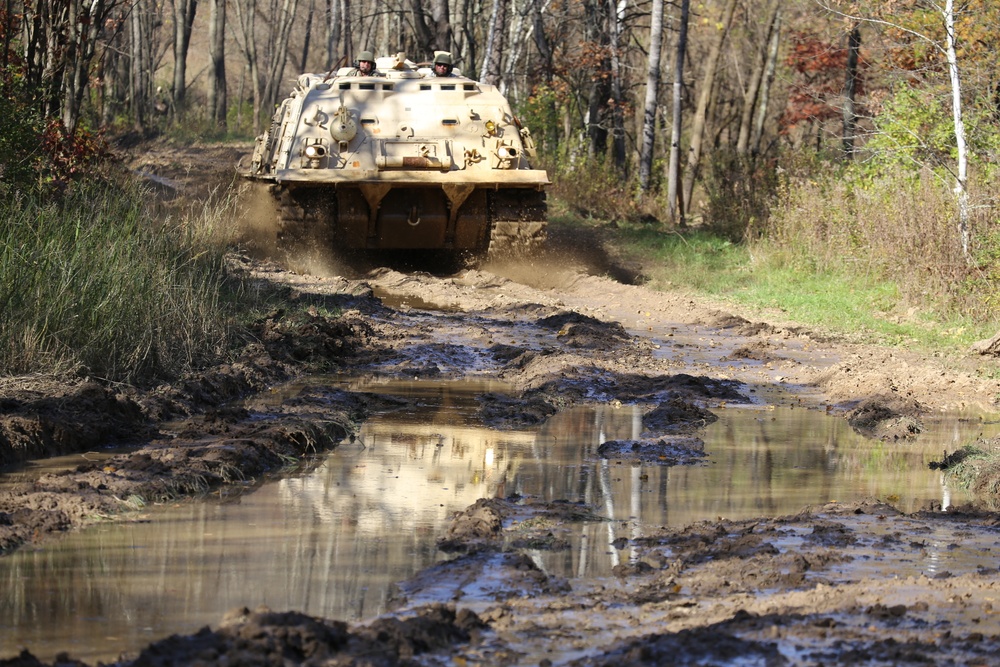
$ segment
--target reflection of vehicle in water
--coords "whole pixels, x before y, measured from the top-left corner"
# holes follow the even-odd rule
[[[565,411],[551,418],[541,430],[498,431],[480,426],[476,397],[487,391],[503,390],[499,382],[420,381],[358,382],[351,390],[406,395],[415,405],[413,412],[398,411],[368,419],[352,442],[345,442],[332,453],[323,468],[306,477],[281,480],[282,506],[299,506],[298,513],[330,525],[341,551],[364,555],[347,559],[360,567],[399,572],[401,562],[413,571],[441,557],[434,545],[443,536],[451,517],[482,498],[521,495],[542,499],[601,500],[596,505],[613,517],[634,513],[633,501],[617,492],[612,477],[633,472],[610,471],[614,466],[594,455],[602,439],[636,437],[641,424],[639,407],[627,406],[619,409],[603,406]],[[571,551],[534,555],[540,564],[563,575],[592,567],[605,572],[618,563],[618,551],[609,547],[622,523],[595,522],[574,527],[585,538]]]
[[[376,61],[384,77],[347,76],[347,67],[335,75],[303,74],[291,95],[280,104],[268,130],[257,138],[248,177],[268,183],[280,205],[279,240],[289,250],[314,241],[335,250],[446,250],[458,255],[532,250],[544,241],[546,218],[544,186],[548,181],[545,171],[530,167],[533,144],[528,129],[522,126],[497,88],[460,76],[436,78],[401,55]]]
[[[564,411],[551,418],[541,430],[495,430],[480,425],[478,396],[489,391],[504,391],[504,384],[490,380],[474,381],[386,380],[351,384],[351,391],[404,395],[414,403],[413,411],[396,411],[368,419],[351,441],[343,443],[331,455],[324,474],[281,481],[316,499],[314,514],[340,513],[345,507],[359,504],[358,524],[370,521],[393,524],[393,529],[408,530],[443,527],[446,519],[483,498],[517,494],[544,497],[570,498],[578,493],[577,484],[590,485],[591,468],[597,460],[595,451],[604,439],[637,437],[641,424],[639,408],[630,405],[619,409],[604,406]]]

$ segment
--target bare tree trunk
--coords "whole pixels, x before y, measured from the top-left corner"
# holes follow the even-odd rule
[[[543,84],[548,87],[552,85],[555,73],[553,50],[547,35],[543,18],[543,12],[549,4],[549,0],[530,0],[530,7],[532,23],[532,38],[538,53],[539,65],[539,71]],[[560,133],[546,131],[542,139],[548,144],[548,148],[555,149],[559,145]],[[553,118],[557,117],[558,110],[553,98],[550,94],[546,99],[547,113]]]
[[[503,68],[500,85],[500,92],[508,96],[511,90],[516,91],[520,80],[516,75],[517,67],[523,56],[531,37],[532,27],[526,25],[530,8],[527,4],[520,11],[516,11],[514,21],[510,27],[506,41],[509,45]]]
[[[227,88],[225,58],[226,0],[211,0],[209,23],[209,40],[210,74],[208,78],[208,95],[207,103],[209,120],[218,128],[225,129],[227,125]]]
[[[767,14],[768,37],[763,40],[758,51],[745,95],[736,150],[737,154],[744,155],[748,152],[753,119],[759,92],[764,76],[767,48],[770,41],[770,33],[774,26],[776,18],[780,9],[780,0],[771,0]]]
[[[454,53],[461,58],[462,70],[465,75],[474,79],[478,78],[477,64],[479,61],[478,42],[470,38],[470,27],[476,19],[474,0],[454,0],[452,21],[453,29],[452,36]]]
[[[341,36],[340,40],[343,53],[346,57],[345,64],[353,61],[354,55],[353,35],[351,17],[351,0],[340,0],[342,9]]]
[[[288,56],[288,47],[293,23],[297,12],[298,0],[282,0],[281,6],[276,15],[271,17],[271,41],[268,50],[271,55],[271,59],[267,71],[262,94],[262,108],[255,124],[255,130],[269,123],[275,106],[286,85],[283,78]]]
[[[105,3],[99,0],[87,4],[74,0],[70,4],[69,44],[66,51],[67,65],[65,69],[61,94],[63,99],[62,121],[68,133],[73,134],[76,130],[89,77],[89,68],[95,52],[97,37],[102,25],[105,12]]]
[[[686,172],[684,176],[683,198],[685,202],[690,202],[693,194],[694,183],[699,168],[707,117],[716,75],[723,46],[732,22],[737,0],[727,0],[719,24],[719,28],[709,53],[702,78],[696,110],[692,120]]]
[[[771,40],[768,53],[766,73],[763,87],[761,91],[754,128],[752,140],[752,150],[754,155],[760,154],[764,125],[766,118],[771,88],[776,74],[776,67],[780,43],[781,25],[781,14],[779,10],[772,28]]]
[[[32,69],[36,74],[34,81],[42,92],[42,114],[46,117],[56,117],[61,114],[60,89],[65,63],[61,56],[63,46],[60,42],[61,26],[65,18],[65,10],[56,7],[54,2],[47,2],[43,0],[34,21],[35,37],[30,44],[35,47],[32,62],[36,63]]]
[[[507,6],[508,0],[493,0],[493,5],[490,22],[487,42],[480,79],[484,83],[497,86],[500,84]]]
[[[13,30],[4,30],[2,38],[2,43],[0,43],[0,69],[6,69],[9,63],[10,49],[14,32]],[[14,0],[5,0],[4,5],[4,17],[13,17],[14,4]]]
[[[74,133],[77,127],[89,81],[91,64],[96,53],[97,39],[104,28],[105,20],[116,6],[116,0],[39,0],[38,2],[22,4],[14,9],[15,14],[22,13],[21,27],[23,31],[25,79],[41,91],[39,107],[45,117],[60,118],[68,133]]]
[[[844,100],[842,113],[843,117],[843,135],[842,139],[844,158],[848,160],[853,159],[855,151],[855,136],[857,121],[855,106],[858,72],[858,63],[861,40],[859,24],[855,23],[847,37],[848,45],[847,51],[846,76],[844,91]]]
[[[239,24],[239,37],[240,45],[244,55],[249,73],[253,98],[253,116],[252,120],[254,133],[259,134],[261,130],[261,125],[259,121],[261,115],[262,93],[259,69],[259,60],[256,35],[257,0],[236,0],[234,4]]]
[[[434,45],[436,49],[452,52],[453,48],[453,44],[452,29],[450,19],[448,0],[432,0],[431,7],[431,17],[433,22],[435,33]]]
[[[129,15],[131,21],[130,42],[130,79],[129,94],[131,115],[135,128],[141,131],[147,126],[150,105],[151,93],[149,40],[147,34],[148,12],[147,0],[136,0]]]
[[[946,51],[952,94],[953,121],[956,141],[957,161],[956,183],[953,189],[958,203],[958,225],[962,252],[967,262],[971,261],[970,248],[969,213],[967,182],[968,159],[961,96],[961,86],[957,58],[953,0],[947,0],[944,12],[947,41]]]
[[[606,153],[608,132],[602,117],[603,112],[607,107],[607,102],[610,93],[607,78],[604,74],[610,69],[610,63],[602,60],[593,78],[588,98],[588,108],[586,116],[586,128],[588,140],[588,153],[591,157],[602,156]],[[584,0],[585,26],[585,40],[606,47],[608,38],[606,10],[607,5],[602,2],[594,2],[590,0]]]
[[[172,93],[173,104],[175,112],[180,112],[183,108],[186,92],[186,75],[187,59],[193,23],[195,18],[197,7],[197,0],[173,0],[174,12],[174,37],[173,41],[174,53],[174,71]]]
[[[432,55],[434,49],[435,35],[429,23],[430,18],[422,0],[409,0],[413,17],[413,23],[415,35],[417,40],[418,48],[422,54],[427,54]]]
[[[301,57],[300,62],[296,64],[299,72],[309,71],[308,60],[311,46],[312,28],[315,11],[315,0],[309,0],[309,6],[307,12],[302,43]]]
[[[613,104],[612,115],[612,157],[616,169],[624,175],[626,169],[625,140],[623,101],[621,86],[620,37],[624,11],[628,0],[608,0],[609,27],[610,31],[611,88]]]
[[[532,23],[533,29],[532,34],[541,64],[541,75],[546,84],[550,84],[553,78],[554,70],[553,50],[545,31],[542,11],[547,4],[547,0],[531,0]]]
[[[643,137],[640,155],[639,176],[641,191],[649,191],[652,168],[656,127],[656,116],[658,93],[660,78],[660,62],[662,42],[663,22],[663,0],[653,0],[651,11],[649,56],[648,56],[643,125]]]
[[[342,7],[341,0],[328,0],[327,11],[328,9],[327,32],[327,53],[325,65],[325,69],[330,70],[338,64],[339,60],[343,54],[341,48],[342,44],[341,40],[342,30],[341,25],[343,21]]]
[[[668,184],[668,207],[671,220],[675,220],[684,225],[684,215],[683,202],[679,200],[678,194],[680,177],[680,147],[682,112],[683,82],[683,69],[686,52],[690,0],[682,0],[680,10],[679,32],[674,71],[674,83],[672,119],[671,145],[669,159]]]

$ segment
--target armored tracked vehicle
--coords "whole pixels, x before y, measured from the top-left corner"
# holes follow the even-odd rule
[[[546,221],[545,185],[549,183],[546,172],[529,166],[535,149],[528,129],[522,126],[497,88],[459,75],[435,77],[429,68],[419,66],[400,55],[376,59],[377,76],[350,76],[355,70],[343,67],[334,75],[302,74],[292,94],[279,105],[268,130],[256,140],[248,177],[267,183],[280,206],[278,240],[286,250],[318,243],[340,253],[361,250],[444,250],[466,258],[530,252],[544,242]]]

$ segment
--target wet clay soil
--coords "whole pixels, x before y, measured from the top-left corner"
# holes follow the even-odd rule
[[[599,453],[618,465],[691,465],[704,459],[698,432],[717,417],[712,411],[728,404],[789,404],[841,416],[869,438],[905,440],[920,430],[922,421],[941,411],[997,412],[996,357],[975,354],[946,358],[847,342],[785,321],[771,313],[740,313],[686,294],[657,292],[625,282],[642,271],[605,253],[598,237],[567,239],[555,228],[547,255],[525,263],[490,266],[443,275],[383,268],[354,273],[328,266],[308,273],[256,256],[234,252],[233,269],[279,293],[287,303],[254,324],[254,339],[233,362],[149,391],[92,382],[13,377],[0,382],[0,461],[10,464],[68,452],[92,452],[93,462],[65,472],[18,477],[0,490],[0,550],[8,551],[99,520],[127,520],[140,504],[250,485],[349,439],[369,414],[404,406],[399,397],[315,386],[287,400],[271,400],[266,413],[231,407],[236,398],[254,396],[293,378],[320,372],[360,378],[484,378],[501,380],[511,391],[479,396],[481,421],[499,429],[538,425],[562,408],[587,403],[638,404],[644,409],[641,438],[604,443]],[[928,508],[904,515],[884,500],[806,508],[794,516],[715,521],[621,537],[612,543],[623,555],[612,579],[564,579],[544,573],[530,553],[567,548],[560,532],[580,521],[605,521],[597,507],[513,497],[482,499],[455,518],[437,545],[450,558],[399,584],[396,612],[358,624],[309,617],[292,610],[238,609],[196,635],[163,638],[120,664],[391,665],[659,665],[995,664],[1000,651],[999,515],[986,508]],[[159,163],[161,178],[190,173],[190,150]],[[30,652],[0,654],[0,665],[42,665]],[[131,445],[126,454],[103,453],[108,444]]]

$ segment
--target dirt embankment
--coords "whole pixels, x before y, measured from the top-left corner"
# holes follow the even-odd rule
[[[94,383],[6,382],[0,389],[0,451],[5,462],[128,443],[138,448],[59,474],[29,480],[0,493],[0,551],[103,517],[123,516],[142,502],[245,485],[343,441],[371,411],[392,409],[400,399],[313,386],[282,401],[233,403],[305,373],[332,370],[359,377],[490,377],[505,380],[515,392],[480,396],[482,421],[499,428],[538,424],[562,408],[587,401],[643,405],[642,438],[604,443],[602,455],[633,465],[684,465],[702,458],[698,431],[715,418],[712,408],[731,402],[787,400],[841,414],[869,438],[906,439],[930,410],[996,409],[1000,383],[977,371],[980,357],[945,359],[844,342],[762,314],[735,313],[687,295],[658,293],[602,276],[637,273],[589,245],[577,246],[556,232],[550,255],[534,264],[497,266],[443,276],[380,270],[351,278],[291,273],[276,265],[242,258],[253,278],[281,287],[290,304],[254,325],[254,342],[232,363],[146,392]],[[810,508],[795,516],[702,524],[614,540],[614,549],[629,550],[613,581],[567,581],[548,575],[527,555],[533,550],[566,549],[565,528],[581,521],[604,521],[593,508],[514,497],[482,500],[457,517],[438,547],[454,557],[400,584],[399,612],[358,626],[286,612],[236,610],[214,630],[160,640],[122,664],[496,665],[823,664],[991,664],[1000,647],[995,565],[888,579],[859,564],[893,561],[961,562],[956,553],[994,549],[1000,523],[995,513],[965,509],[905,515],[880,502]],[[0,665],[39,665],[27,652]]]

